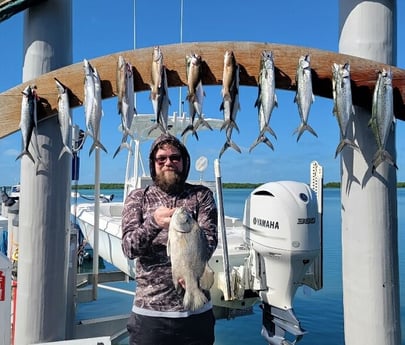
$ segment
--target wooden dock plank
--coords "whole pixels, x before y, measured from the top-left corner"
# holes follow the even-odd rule
[[[164,57],[164,63],[168,71],[168,81],[169,87],[178,87],[186,84],[186,71],[185,56],[191,53],[199,53],[203,59],[203,85],[222,85],[223,57],[226,50],[233,50],[237,61],[240,66],[240,84],[244,86],[257,86],[260,63],[260,55],[263,50],[269,50],[273,52],[276,70],[276,87],[280,89],[296,91],[295,77],[298,60],[301,55],[310,54],[313,79],[313,89],[315,95],[332,99],[332,66],[334,62],[342,64],[349,62],[351,66],[351,73],[353,100],[353,104],[371,110],[372,96],[378,72],[384,68],[391,68],[393,75],[394,99],[394,110],[396,118],[405,120],[405,70],[357,57],[312,48],[275,44],[248,42],[196,42],[161,46]],[[79,62],[50,72],[37,78],[14,87],[0,94],[0,139],[17,131],[19,127],[22,90],[29,84],[37,86],[41,102],[39,109],[39,118],[42,119],[57,114],[57,92],[54,79],[56,77],[71,90],[70,104],[72,108],[83,105],[84,89],[84,78],[83,63]],[[102,95],[103,99],[116,96],[116,66],[119,54],[134,66],[134,88],[136,92],[149,90],[153,47],[134,50],[121,52],[89,60],[93,67],[97,68],[102,80]]]

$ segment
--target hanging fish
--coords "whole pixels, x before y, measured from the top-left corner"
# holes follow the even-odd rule
[[[159,46],[155,46],[153,50],[152,57],[151,79],[152,79],[151,89],[151,93],[150,97],[152,101],[152,102],[156,100],[158,94],[158,90],[162,85],[162,75],[164,66],[163,65],[163,54]],[[156,108],[155,109],[155,113],[157,113]]]
[[[84,102],[86,126],[86,130],[85,137],[89,135],[93,138],[93,143],[89,151],[89,157],[96,147],[97,147],[103,150],[107,153],[107,151],[99,140],[100,125],[101,121],[102,113],[102,108],[101,101],[102,103],[101,90],[101,81],[98,74],[97,70],[91,66],[91,65],[85,58],[84,63],[85,75]]]
[[[353,104],[352,103],[351,82],[350,77],[350,64],[348,63],[341,65],[334,63],[332,67],[332,72],[333,98],[334,102],[333,113],[337,119],[340,131],[340,142],[337,147],[335,154],[335,159],[345,146],[348,146],[359,151],[359,147],[351,139],[347,138],[348,125],[352,122],[352,117],[355,113]]]
[[[235,127],[239,133],[239,129],[236,123],[236,119],[237,113],[240,108],[239,99],[239,66],[236,61],[233,51],[226,51],[224,57],[223,81],[222,88],[222,96],[223,100],[220,106],[220,110],[223,111],[224,121],[221,130],[225,128],[226,132],[226,141],[220,152],[219,157],[220,158],[227,148],[231,147],[238,152],[241,153],[240,148],[232,141],[232,132]]]
[[[392,71],[383,69],[383,70],[379,72],[377,82],[373,93],[372,110],[372,115],[369,124],[376,140],[378,150],[374,156],[372,162],[373,164],[372,171],[373,174],[378,165],[385,161],[397,169],[398,168],[392,156],[386,149],[387,141],[391,131],[395,130],[395,121],[393,109]]]
[[[259,80],[259,86],[258,97],[254,106],[258,108],[259,134],[256,140],[249,149],[249,153],[260,143],[265,143],[273,150],[275,150],[270,140],[264,135],[267,131],[277,139],[276,135],[269,125],[270,118],[274,107],[278,107],[277,98],[275,91],[275,75],[273,55],[271,51],[263,51],[261,57]]]
[[[68,89],[57,79],[55,78],[56,85],[58,92],[58,120],[60,128],[63,146],[59,155],[59,160],[65,152],[72,155],[71,144],[72,143],[71,136],[72,123],[71,114],[69,103]]]
[[[308,123],[308,119],[311,106],[314,101],[314,97],[312,89],[312,82],[310,60],[310,56],[306,55],[299,58],[299,62],[297,67],[296,78],[297,91],[294,100],[297,104],[299,113],[301,119],[301,123],[294,133],[298,133],[297,142],[305,130],[309,131],[312,134],[317,137],[316,133]]]
[[[117,79],[118,101],[118,111],[121,116],[121,125],[123,134],[120,146],[118,147],[113,156],[113,158],[125,147],[132,152],[131,148],[127,140],[128,136],[132,137],[131,130],[132,122],[134,117],[136,113],[134,95],[134,85],[132,65],[124,60],[123,56],[119,56],[117,68]]]
[[[36,87],[28,85],[22,92],[23,96],[22,100],[21,113],[21,117],[19,127],[21,129],[23,144],[23,151],[17,156],[16,160],[20,159],[21,157],[25,155],[35,164],[36,164],[34,159],[32,155],[29,151],[29,146],[31,142],[33,147],[36,152],[37,160],[38,160],[37,164],[41,161],[39,151],[38,144],[35,136],[35,139],[32,143],[32,135],[34,131],[37,135],[37,105],[38,97],[36,91]]]
[[[212,128],[204,118],[202,111],[205,94],[203,90],[202,79],[202,61],[201,56],[196,54],[192,54],[191,56],[186,56],[186,63],[187,67],[186,72],[187,76],[188,94],[186,98],[189,103],[189,112],[191,121],[190,125],[187,126],[182,133],[182,137],[187,131],[192,131],[192,133],[196,138],[198,140],[197,130],[200,125],[203,125],[212,130]],[[195,123],[195,114],[199,115],[197,120]]]
[[[162,86],[158,88],[158,92],[156,96],[156,106],[153,107],[157,110],[156,117],[156,123],[149,129],[148,134],[150,134],[154,130],[158,128],[164,133],[166,133],[169,131],[168,124],[168,113],[170,102],[168,94],[167,78],[166,73],[165,67],[162,72]]]

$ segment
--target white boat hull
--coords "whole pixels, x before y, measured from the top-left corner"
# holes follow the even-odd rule
[[[135,278],[135,260],[130,260],[124,256],[121,246],[121,218],[123,203],[121,202],[100,203],[99,226],[99,256],[132,278]],[[258,301],[258,297],[252,297],[225,301],[224,297],[226,289],[226,281],[224,273],[222,246],[222,241],[220,236],[218,247],[209,263],[215,274],[215,281],[211,291],[212,301],[214,306],[223,307],[234,309],[247,309]],[[241,221],[235,218],[226,218],[227,238],[229,264],[230,268],[244,266],[246,258],[249,256],[249,249],[244,240],[244,230]],[[76,220],[86,240],[92,247],[94,244],[94,204],[90,203],[76,205],[72,207],[72,214],[76,214]],[[233,283],[232,289],[237,289]]]

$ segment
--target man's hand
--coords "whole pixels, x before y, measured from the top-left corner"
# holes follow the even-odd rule
[[[171,217],[173,214],[175,210],[175,208],[168,208],[163,206],[159,206],[154,213],[154,218],[159,227],[163,228],[164,229],[168,229],[170,223]]]

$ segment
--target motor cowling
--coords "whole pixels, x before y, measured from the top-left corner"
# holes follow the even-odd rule
[[[307,184],[293,181],[279,181],[264,184],[255,189],[246,200],[243,221],[245,229],[246,242],[250,245],[252,255],[259,256],[251,262],[265,266],[259,269],[255,267],[251,268],[260,275],[256,278],[261,280],[261,288],[259,292],[261,298],[264,302],[281,309],[292,309],[292,300],[298,287],[302,284],[303,277],[315,258],[319,255],[321,248],[321,237],[320,224],[316,194]]]

